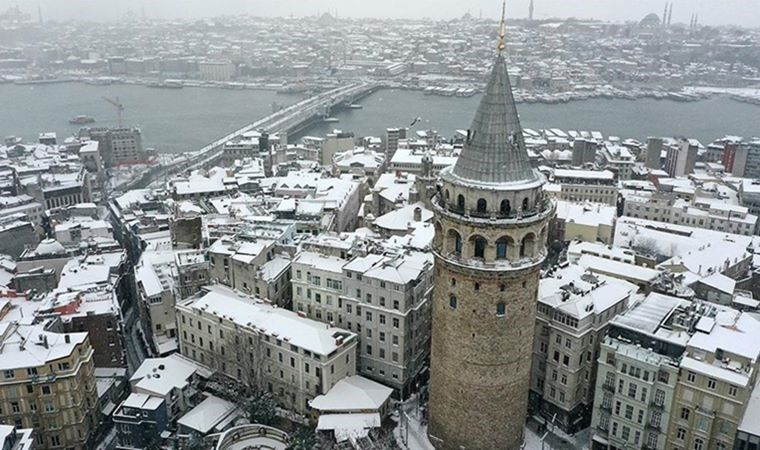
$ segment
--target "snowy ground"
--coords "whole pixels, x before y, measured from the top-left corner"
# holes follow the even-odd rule
[[[408,401],[398,405],[398,409],[394,414],[394,418],[399,424],[394,430],[394,435],[400,448],[407,450],[435,450],[427,437],[427,424],[423,425],[417,398],[413,397]],[[539,424],[532,419],[525,429],[525,439],[524,450],[583,450],[589,448],[589,435],[587,430],[579,433],[574,436],[569,436],[558,430],[548,433],[538,433]],[[408,421],[400,417],[401,413]]]

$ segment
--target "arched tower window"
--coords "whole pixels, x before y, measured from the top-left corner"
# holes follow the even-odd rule
[[[511,243],[511,239],[507,237],[501,237],[496,242],[496,259],[507,259],[508,255],[508,248]]]
[[[511,210],[511,206],[509,200],[505,199],[501,201],[500,208],[500,213],[505,216],[510,214]]]
[[[436,221],[434,225],[434,248],[438,251],[442,250],[441,249],[441,245],[443,240],[443,234],[442,227],[440,222]]]
[[[446,189],[445,192],[445,199],[448,201],[450,198],[450,193],[448,189]]]
[[[449,305],[451,309],[456,309],[457,307],[457,299],[455,295],[453,294],[451,294],[449,298]]]
[[[457,209],[461,211],[464,211],[465,207],[465,199],[463,195],[461,194],[459,194],[457,198]]]
[[[523,199],[522,204],[522,210],[524,211],[528,210],[529,206],[529,200],[527,197]]]
[[[505,303],[501,302],[498,302],[496,306],[496,313],[497,317],[505,317],[506,313],[506,307]]]
[[[529,233],[522,239],[520,249],[520,257],[534,257],[535,237],[533,233]]]
[[[461,256],[462,247],[462,243],[461,236],[456,230],[450,229],[447,234],[447,241],[446,245],[447,247],[447,251],[455,253],[457,256]]]
[[[485,213],[487,209],[487,204],[486,200],[481,198],[477,200],[476,209],[477,213]]]
[[[487,245],[487,241],[483,237],[479,236],[475,236],[470,239],[470,241],[473,247],[473,257],[478,258],[485,258],[485,250]]]

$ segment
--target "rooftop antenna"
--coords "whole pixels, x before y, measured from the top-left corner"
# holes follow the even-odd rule
[[[502,6],[502,11],[500,24],[499,29],[499,37],[497,45],[497,50],[500,54],[504,50],[506,46],[505,39],[506,32],[505,25],[506,0],[504,0]]]

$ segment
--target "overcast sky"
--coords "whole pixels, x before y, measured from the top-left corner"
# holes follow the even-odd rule
[[[468,11],[476,16],[482,13],[483,17],[498,17],[500,9],[500,0],[0,0],[0,11],[17,4],[36,18],[37,4],[41,7],[44,19],[78,19],[108,21],[120,19],[130,10],[139,15],[143,8],[149,17],[160,18],[193,18],[214,16],[224,14],[246,13],[263,16],[301,16],[336,10],[340,16],[361,17],[408,18],[430,17],[436,19],[448,19],[461,16]],[[665,0],[535,0],[535,18],[565,17],[592,18],[615,21],[639,19],[652,11],[661,16]],[[673,13],[673,22],[688,22],[692,13],[698,13],[701,23],[710,25],[731,24],[753,27],[760,26],[760,0],[672,0],[674,4]],[[529,0],[508,0],[508,16],[523,17],[527,16]]]

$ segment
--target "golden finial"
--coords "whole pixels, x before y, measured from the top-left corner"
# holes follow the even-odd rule
[[[498,53],[504,50],[506,46],[505,36],[506,34],[505,24],[505,20],[506,0],[504,0],[502,7],[502,12],[499,30],[499,37],[497,47]]]

